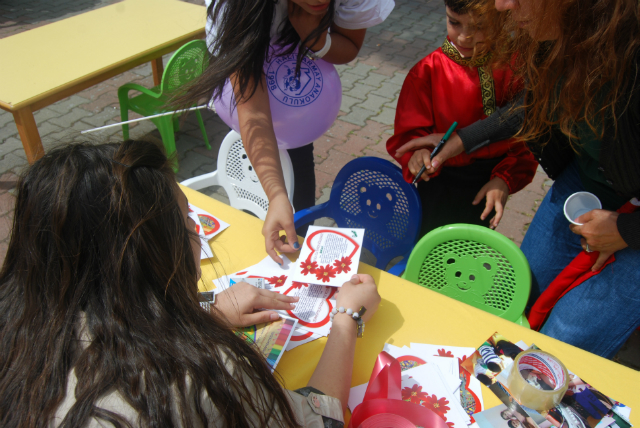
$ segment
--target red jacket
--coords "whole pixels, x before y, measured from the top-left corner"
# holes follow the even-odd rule
[[[470,67],[470,61],[461,57],[453,45],[447,39],[442,46],[415,65],[406,77],[400,94],[396,111],[394,135],[386,142],[387,151],[402,165],[404,179],[410,183],[414,177],[409,171],[407,165],[414,152],[408,152],[398,159],[395,155],[396,150],[410,140],[434,133],[445,133],[454,121],[458,121],[458,127],[464,127],[486,117],[494,111],[495,107],[504,105],[522,87],[517,84],[511,85],[512,75],[510,71],[501,69],[486,72],[483,66]],[[532,181],[537,167],[536,160],[523,143],[516,143],[511,139],[488,145],[470,154],[463,153],[446,161],[443,167],[456,167],[470,165],[475,159],[507,156],[494,168],[490,178],[499,177],[505,181],[511,194],[517,192]],[[485,57],[476,61],[476,65],[485,63],[489,58]]]

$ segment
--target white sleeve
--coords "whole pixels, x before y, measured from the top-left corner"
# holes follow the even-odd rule
[[[337,26],[351,30],[368,28],[381,23],[389,16],[395,5],[394,0],[337,0],[334,21]]]
[[[211,18],[207,13],[207,19],[205,27],[206,39],[206,43],[209,50],[212,51],[212,46],[217,37],[217,27]],[[212,2],[212,0],[205,0],[205,4],[207,11]],[[221,11],[220,16],[224,15],[226,6],[226,3]]]

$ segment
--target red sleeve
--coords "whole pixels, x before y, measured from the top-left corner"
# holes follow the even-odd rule
[[[538,163],[533,155],[526,146],[524,142],[519,142],[510,144],[505,157],[499,164],[494,167],[490,179],[498,177],[505,181],[509,189],[509,194],[515,193],[522,189],[532,181],[537,169]]]
[[[414,152],[408,152],[400,157],[396,157],[395,153],[398,148],[413,139],[431,134],[433,130],[434,122],[431,98],[430,66],[421,61],[408,74],[404,82],[399,96],[394,125],[394,135],[387,140],[386,147],[388,152],[401,165],[404,178],[407,182],[412,183],[414,176],[409,172],[407,165]]]

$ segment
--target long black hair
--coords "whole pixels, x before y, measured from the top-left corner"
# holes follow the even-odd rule
[[[235,73],[237,87],[241,95],[235,102],[241,103],[251,98],[262,80],[264,64],[274,55],[282,56],[291,54],[300,46],[297,55],[297,73],[304,57],[308,52],[307,44],[313,45],[318,41],[323,33],[332,26],[336,0],[331,0],[327,12],[322,18],[318,26],[302,41],[287,17],[277,31],[278,35],[275,42],[280,48],[277,53],[270,51],[270,32],[275,16],[276,1],[287,2],[284,0],[213,0],[207,10],[208,18],[213,21],[216,28],[216,36],[209,48],[211,53],[208,67],[200,77],[187,87],[185,91],[176,95],[173,102],[177,105],[187,106],[202,98],[220,97],[226,80]],[[294,4],[293,8],[300,8]]]
[[[162,150],[152,143],[128,141],[119,145],[69,145],[49,152],[26,171],[19,180],[13,228],[5,261],[0,274],[0,427],[49,426],[66,394],[72,368],[76,378],[75,403],[65,415],[60,427],[83,427],[93,418],[111,423],[118,427],[134,425],[153,427],[193,426],[217,422],[229,426],[247,427],[257,420],[260,426],[297,426],[288,399],[258,352],[234,334],[222,315],[210,314],[200,308],[197,293],[197,271],[190,240],[199,238],[187,228],[178,203],[175,176]],[[135,422],[97,405],[98,399],[116,390],[139,417]],[[202,399],[205,394],[221,416],[221,421],[211,421],[210,403]],[[77,330],[81,326],[90,340],[83,346],[79,345]]]

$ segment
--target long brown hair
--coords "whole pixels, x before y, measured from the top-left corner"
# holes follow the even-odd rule
[[[66,393],[68,378],[73,368],[76,376],[75,403],[62,420],[61,427],[81,427],[94,418],[119,426],[131,426],[123,416],[99,407],[96,400],[115,390],[139,415],[136,426],[161,427],[190,426],[220,422],[227,426],[250,426],[252,416],[263,426],[297,426],[286,396],[259,353],[235,335],[221,315],[212,315],[199,308],[197,292],[197,271],[190,242],[198,236],[186,227],[177,199],[174,173],[162,150],[152,143],[128,141],[119,145],[69,145],[49,152],[20,177],[11,239],[0,277],[0,425],[4,427],[36,427],[50,424]],[[205,393],[223,418],[213,422],[201,399]],[[79,347],[76,331],[81,323],[91,340],[85,348]]]
[[[209,48],[211,53],[208,66],[200,77],[172,96],[171,104],[175,106],[186,107],[203,98],[209,99],[219,97],[227,80],[234,74],[240,98],[235,101],[239,104],[250,99],[262,81],[264,64],[274,56],[290,55],[298,47],[296,73],[299,74],[300,64],[309,50],[306,45],[316,43],[324,32],[332,25],[335,7],[335,0],[331,0],[326,14],[322,17],[317,28],[313,29],[306,38],[302,40],[287,17],[277,30],[278,34],[274,43],[282,48],[277,52],[270,49],[271,40],[270,33],[275,16],[276,3],[288,0],[213,0],[207,10],[208,19],[216,24],[216,36]],[[298,5],[294,4],[293,9],[300,9]]]
[[[524,78],[527,93],[524,106],[524,123],[519,136],[527,141],[538,140],[543,143],[551,127],[557,127],[568,137],[575,149],[575,125],[579,122],[585,122],[601,139],[604,132],[604,119],[613,119],[614,133],[617,120],[627,106],[630,94],[638,80],[637,57],[640,46],[640,30],[637,0],[530,0],[534,4],[535,26],[532,31],[557,33],[553,41],[536,41],[511,18],[511,11],[499,12],[495,10],[494,0],[487,0],[482,7],[482,12],[485,17],[487,43],[491,44],[495,66],[512,66],[516,74]]]

